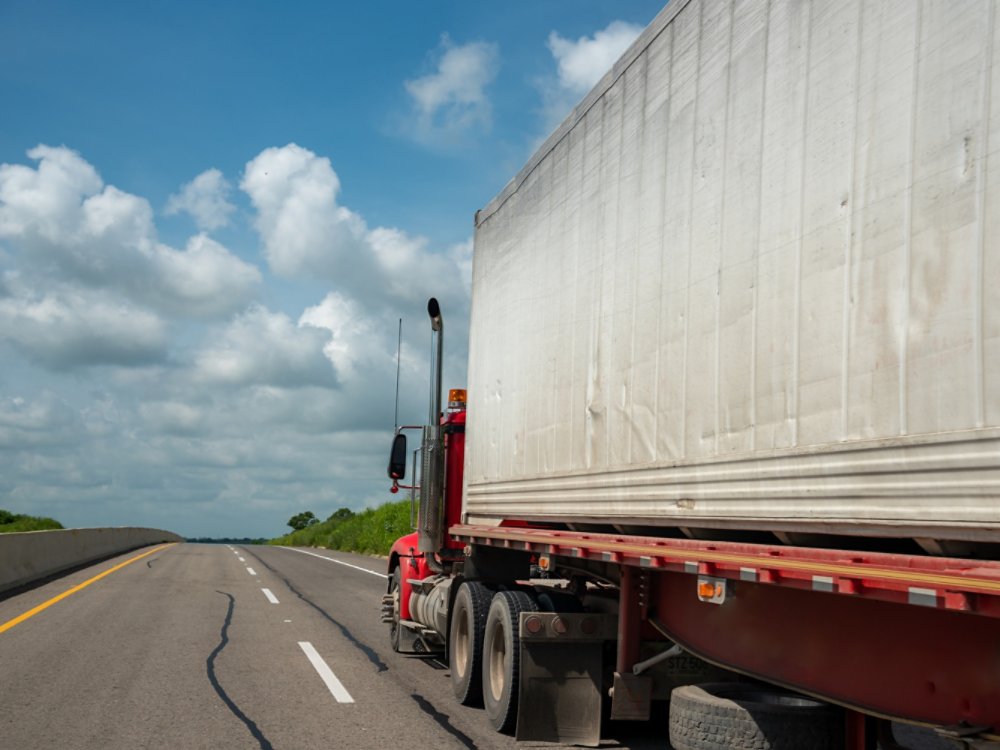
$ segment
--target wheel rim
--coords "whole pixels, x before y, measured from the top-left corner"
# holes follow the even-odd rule
[[[505,685],[505,675],[506,647],[504,629],[502,623],[495,623],[489,656],[489,666],[490,674],[489,683],[492,696],[495,701],[501,701]]]
[[[469,612],[464,610],[458,614],[458,621],[454,639],[454,664],[455,668],[459,674],[464,675],[467,669],[469,658],[469,648],[470,642],[468,616]]]
[[[400,585],[395,573],[392,580],[392,588],[391,592],[393,599],[393,619],[390,625],[390,637],[394,642],[398,633],[400,618]]]

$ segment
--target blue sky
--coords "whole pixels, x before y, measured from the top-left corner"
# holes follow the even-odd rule
[[[190,535],[275,536],[291,515],[307,508],[324,517],[342,505],[356,509],[388,500],[383,470],[392,422],[396,319],[404,317],[403,416],[410,420],[423,418],[428,340],[420,307],[429,293],[441,297],[449,332],[448,378],[464,378],[473,213],[492,198],[661,7],[662,2],[590,0],[398,3],[149,2],[55,3],[6,0],[0,7],[0,455],[0,507],[56,517],[68,526],[151,525]]]

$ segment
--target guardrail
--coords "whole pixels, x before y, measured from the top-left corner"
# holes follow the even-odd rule
[[[21,532],[0,534],[0,591],[17,587],[73,567],[142,547],[163,542],[182,542],[183,538],[171,532],[144,528],[92,528]]]

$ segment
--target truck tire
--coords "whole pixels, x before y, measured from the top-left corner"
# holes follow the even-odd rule
[[[462,705],[482,705],[482,670],[484,631],[493,592],[482,583],[465,581],[460,587],[454,601],[449,631],[449,662],[452,686],[457,700]]]
[[[400,567],[396,567],[394,570],[390,580],[388,593],[394,597],[393,614],[393,619],[390,625],[390,644],[394,652],[399,652],[400,648],[400,609],[399,598],[401,594],[401,576]]]
[[[510,733],[516,726],[519,689],[520,643],[518,629],[520,612],[538,610],[531,596],[522,591],[500,591],[493,597],[486,620],[483,653],[482,688],[485,710],[493,726],[498,732]]]
[[[677,750],[836,750],[843,747],[843,715],[840,709],[797,694],[775,688],[747,683],[709,683],[679,687],[672,691],[669,718],[669,737],[672,746]]]

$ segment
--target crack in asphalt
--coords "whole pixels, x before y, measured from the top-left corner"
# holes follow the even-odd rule
[[[328,621],[337,627],[348,640],[366,655],[369,660],[376,668],[379,673],[389,672],[389,668],[381,659],[374,649],[358,640],[344,625],[339,622],[321,607],[313,602],[304,595],[280,572],[255,553],[247,550],[247,554],[252,555],[257,561],[282,580],[287,587],[299,598],[318,612]],[[441,712],[427,699],[415,693],[409,695],[421,710],[447,733],[454,737],[468,750],[479,750],[473,739],[451,724],[449,715]]]
[[[318,612],[328,621],[337,627],[345,638],[349,640],[354,646],[364,653],[367,658],[376,668],[377,672],[388,672],[388,667],[381,659],[375,650],[355,637],[350,630],[334,618],[330,614],[299,591],[285,576],[270,565],[255,553],[248,552],[263,565],[282,580],[289,589],[299,598]]]
[[[215,660],[229,642],[228,629],[231,623],[235,605],[234,597],[228,593],[220,591],[215,592],[228,598],[228,606],[226,616],[220,634],[221,638],[219,643],[206,660],[206,667],[209,680],[216,693],[229,709],[247,728],[262,750],[273,750],[273,746],[263,734],[254,721],[249,718],[243,712],[229,696],[221,685],[215,673]]]
[[[418,706],[444,730],[453,736],[467,748],[470,750],[478,750],[477,746],[473,739],[459,730],[450,723],[450,717],[439,711],[426,699],[415,693],[411,693],[411,698],[416,702]]]

